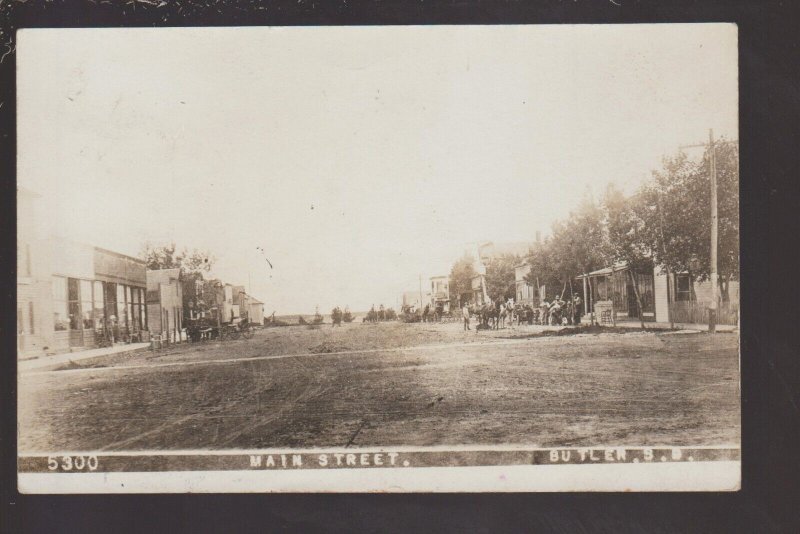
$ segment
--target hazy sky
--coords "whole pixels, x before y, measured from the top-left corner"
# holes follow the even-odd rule
[[[697,25],[135,29],[22,30],[18,37],[19,185],[40,193],[43,221],[53,233],[136,256],[145,240],[210,249],[219,259],[214,273],[230,283],[251,284],[253,293],[266,302],[266,313],[312,312],[317,303],[324,313],[337,304],[357,310],[381,303],[394,307],[402,290],[416,290],[419,276],[447,274],[450,265],[472,242],[531,240],[537,229],[547,233],[553,220],[564,217],[587,190],[599,193],[610,180],[631,191],[679,145],[706,140],[711,127],[718,136],[738,137],[737,38],[735,25]],[[262,247],[275,268],[270,269],[257,247]]]

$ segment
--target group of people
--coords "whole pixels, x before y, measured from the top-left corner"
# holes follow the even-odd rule
[[[565,300],[559,295],[554,296],[551,301],[543,300],[537,308],[527,304],[514,304],[513,299],[504,300],[500,299],[477,306],[470,307],[466,302],[462,307],[461,312],[464,330],[471,330],[470,320],[473,314],[480,320],[477,328],[491,328],[498,329],[507,319],[512,323],[516,319],[518,325],[522,324],[555,325],[577,325],[581,323],[583,301],[578,294],[574,293],[572,297]]]
[[[581,321],[583,301],[577,293],[574,293],[571,299],[564,300],[561,296],[557,295],[550,302],[543,300],[539,306],[540,318],[538,324],[563,325],[579,325]]]

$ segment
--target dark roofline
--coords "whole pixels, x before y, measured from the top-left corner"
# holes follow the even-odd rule
[[[131,260],[146,266],[146,262],[144,260],[113,251],[96,246],[93,246],[94,250],[121,258]]]
[[[180,268],[163,268],[159,269],[147,269],[146,272],[148,273],[155,272],[153,273],[160,272],[173,271],[177,271],[178,278],[183,278],[182,274],[183,274]]]

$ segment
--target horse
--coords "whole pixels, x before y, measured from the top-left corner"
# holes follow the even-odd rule
[[[510,300],[504,305],[509,322],[510,325],[513,326],[515,318],[518,318],[517,311],[517,305]]]
[[[492,329],[499,330],[499,326],[501,315],[504,310],[503,304],[499,301],[496,303],[489,303],[488,306],[489,310],[488,313],[488,317],[491,321]]]
[[[513,325],[513,309],[510,304],[504,304],[500,303],[498,311],[498,321],[502,328],[505,328],[505,324],[506,318],[510,316],[509,320],[511,325]]]
[[[493,328],[494,322],[494,315],[496,311],[494,307],[491,303],[484,303],[479,309],[481,319],[480,323],[483,328],[481,329],[489,329]]]

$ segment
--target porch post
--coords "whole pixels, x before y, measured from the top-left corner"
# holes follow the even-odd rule
[[[583,281],[584,303],[584,314],[588,316],[589,310],[587,287],[587,275],[583,275]]]

